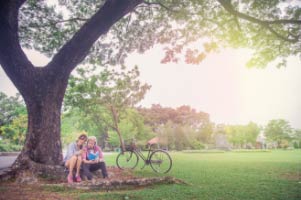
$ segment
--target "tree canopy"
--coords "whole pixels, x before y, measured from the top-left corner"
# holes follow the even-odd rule
[[[208,53],[215,51],[222,47],[249,48],[254,50],[253,56],[247,66],[265,67],[269,62],[277,60],[280,67],[285,64],[286,58],[291,55],[300,56],[301,16],[301,8],[297,1],[288,2],[279,0],[267,1],[255,1],[221,0],[213,1],[191,0],[151,0],[149,1],[134,1],[138,5],[111,27],[106,34],[102,34],[90,50],[84,62],[97,63],[102,65],[122,63],[131,52],[136,51],[142,53],[157,44],[161,44],[165,47],[166,55],[162,58],[162,62],[176,62],[183,59],[188,63],[198,63],[204,59]],[[75,34],[84,23],[91,21],[92,16],[112,1],[96,0],[92,1],[58,0],[59,4],[51,4],[46,1],[31,0],[26,2],[20,11],[20,34],[21,44],[25,47],[35,49],[49,56],[55,55],[67,41],[74,38]],[[198,49],[189,48],[189,44],[200,40],[203,42]]]
[[[252,146],[254,147],[256,144],[256,140],[260,132],[260,128],[259,127],[256,123],[251,122],[246,125],[237,125],[227,126],[225,127],[225,131],[228,137],[229,141],[233,146],[235,148],[249,147]]]
[[[282,119],[273,119],[275,120],[270,120],[265,128],[265,135],[266,135],[268,140],[270,141],[277,142],[277,146],[280,147],[284,147],[288,146],[288,141],[292,139],[293,137],[293,131],[290,125],[286,120]]]
[[[164,145],[168,146],[169,149],[173,149],[182,150],[185,148],[200,148],[202,144],[207,144],[211,142],[211,137],[213,132],[214,124],[210,121],[209,114],[202,112],[198,112],[194,109],[189,106],[184,105],[174,109],[174,108],[163,107],[157,103],[150,108],[138,108],[138,112],[143,116],[145,124],[149,125],[159,138]]]

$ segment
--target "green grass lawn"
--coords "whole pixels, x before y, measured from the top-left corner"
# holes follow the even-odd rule
[[[176,185],[158,185],[136,190],[131,190],[104,192],[90,192],[78,193],[80,199],[121,199],[169,200],[179,199],[224,200],[297,200],[301,199],[301,150],[280,151],[260,152],[244,152],[206,153],[170,153],[173,160],[173,165],[172,169],[168,175],[184,180],[188,185],[174,184]],[[138,169],[134,172],[139,176],[158,176],[158,174],[152,172],[151,167],[147,167],[143,170]],[[108,165],[115,165],[116,154],[105,157]]]

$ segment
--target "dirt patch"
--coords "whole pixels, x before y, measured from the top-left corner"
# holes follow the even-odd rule
[[[297,181],[301,181],[301,173],[285,173],[281,175],[281,178],[291,180]]]
[[[23,199],[30,200],[36,200],[40,199],[47,200],[51,200],[55,199],[60,200],[71,200],[74,198],[70,197],[64,197],[60,196],[58,193],[55,193],[48,191],[43,190],[40,185],[36,184],[26,185],[13,182],[6,182],[0,184],[0,200],[25,200]]]
[[[135,177],[132,171],[128,170],[121,170],[116,167],[108,167],[109,179],[103,179],[100,172],[95,173],[94,180],[92,181],[85,180],[79,183],[68,184],[66,179],[62,179],[59,181],[55,179],[43,178],[39,178],[36,182],[29,184],[20,183],[19,181],[6,181],[0,183],[0,200],[19,200],[27,199],[29,200],[36,199],[51,200],[49,199],[66,200],[77,199],[78,194],[85,190],[96,190],[102,192],[106,192],[111,190],[133,188],[138,188],[145,187],[149,185],[161,184],[184,183],[180,180],[178,180],[171,177],[155,177],[147,178]]]

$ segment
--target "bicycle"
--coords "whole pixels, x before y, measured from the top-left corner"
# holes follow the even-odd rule
[[[152,149],[152,145],[149,145],[147,156],[144,156],[144,155],[140,149],[136,148],[136,144],[132,143],[130,145],[126,145],[126,147],[125,151],[121,151],[117,157],[116,159],[116,163],[119,169],[133,169],[137,166],[139,161],[139,156],[144,162],[144,166],[140,169],[143,169],[146,165],[150,165],[153,170],[154,171],[158,173],[165,173],[169,172],[172,166],[172,160],[170,156],[165,150],[159,149],[154,150]]]

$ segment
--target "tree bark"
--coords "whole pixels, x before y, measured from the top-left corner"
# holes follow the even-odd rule
[[[34,98],[27,99],[28,111],[28,131],[26,139],[25,146],[22,153],[26,154],[34,161],[39,163],[52,164],[58,164],[62,160],[61,155],[60,127],[60,113],[61,107],[60,103],[55,102],[52,98],[43,98],[42,100],[38,100]]]
[[[113,116],[113,118],[114,128],[118,135],[119,136],[120,144],[122,151],[123,152],[125,151],[125,147],[123,137],[122,139],[122,135],[119,128],[118,123],[119,120],[117,119],[119,119],[118,114],[116,111],[116,110],[111,104],[110,109]]]
[[[36,68],[31,76],[36,78],[27,82],[27,90],[22,89],[21,92],[29,95],[24,95],[24,98],[28,113],[28,128],[24,147],[20,155],[15,164],[21,167],[24,160],[29,159],[35,162],[48,165],[56,165],[61,163],[62,159],[61,138],[60,140],[61,110],[64,95],[68,82],[68,78],[63,76],[58,76],[55,78],[48,76],[51,72],[41,69]]]

